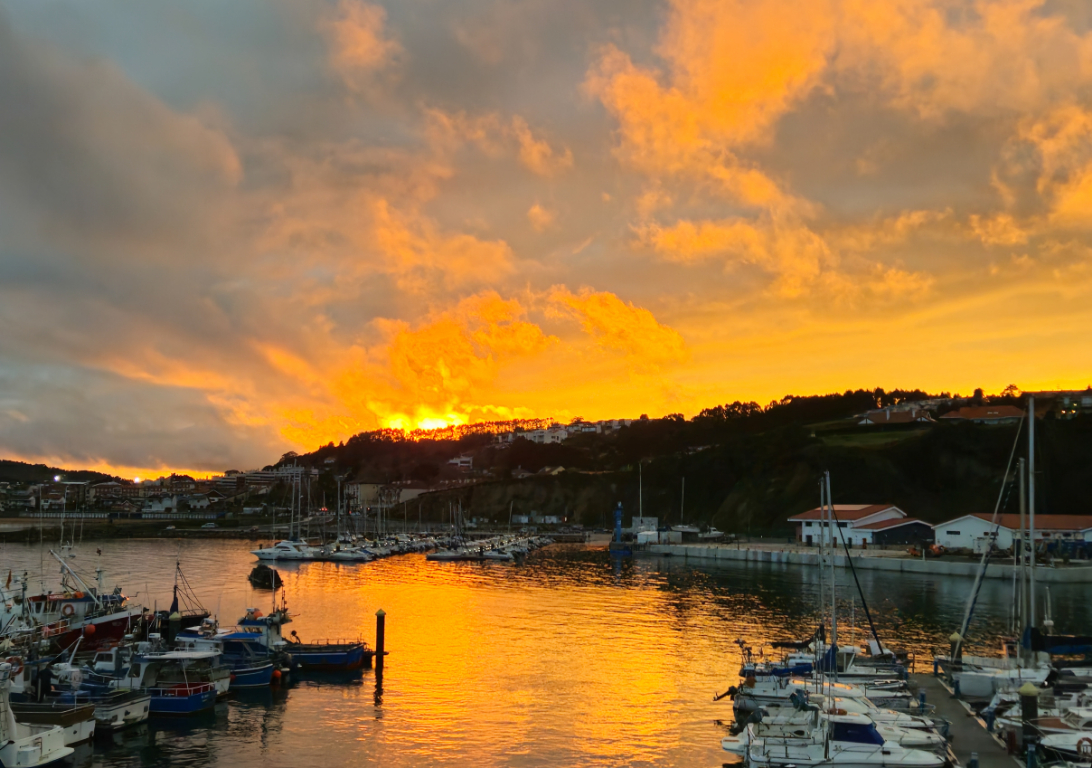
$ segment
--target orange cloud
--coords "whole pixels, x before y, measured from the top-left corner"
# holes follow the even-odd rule
[[[439,274],[448,285],[461,286],[473,283],[490,283],[513,272],[515,267],[510,247],[504,241],[485,241],[468,234],[443,232],[431,221],[423,217],[414,217],[395,211],[384,199],[373,203],[374,236],[376,245],[384,255],[389,269],[396,276],[399,286],[410,292],[423,292],[430,284],[432,275]]]
[[[557,175],[573,166],[573,157],[568,147],[556,148],[544,139],[536,136],[525,119],[518,115],[506,120],[496,113],[472,116],[464,112],[446,112],[437,108],[428,108],[426,112],[426,133],[432,145],[451,151],[464,144],[471,144],[488,155],[496,157],[508,152],[514,153],[524,167],[540,176],[548,177]]]
[[[403,50],[399,42],[388,37],[385,29],[386,13],[384,7],[357,0],[340,0],[335,11],[323,19],[322,27],[330,42],[330,65],[352,90],[362,90],[371,74],[388,66]]]
[[[688,354],[685,342],[677,331],[659,323],[650,311],[627,302],[608,292],[596,292],[586,289],[577,294],[562,286],[554,286],[547,297],[557,311],[570,314],[580,322],[585,332],[591,336],[601,348],[623,352],[636,368],[652,369],[685,360]]]
[[[549,228],[554,222],[555,216],[552,212],[542,206],[538,202],[531,206],[527,213],[528,220],[533,228],[538,232],[542,232]]]
[[[836,260],[825,241],[800,222],[771,220],[755,223],[738,218],[718,221],[680,221],[670,227],[651,224],[638,230],[639,240],[667,258],[675,261],[690,262],[717,257],[729,264],[740,262],[755,264],[776,275],[775,291],[789,297],[800,295],[819,275],[823,267],[832,265]]]
[[[511,129],[519,143],[519,157],[524,166],[536,174],[543,176],[552,176],[571,167],[573,162],[572,153],[567,147],[560,152],[554,150],[549,143],[544,140],[536,138],[523,118],[516,116],[512,120]]]

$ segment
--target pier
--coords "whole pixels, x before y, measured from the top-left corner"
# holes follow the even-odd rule
[[[753,562],[815,566],[819,564],[818,548],[803,548],[798,545],[758,546],[744,544],[654,544],[650,546],[651,553],[722,562]],[[923,559],[907,557],[903,552],[876,550],[856,550],[851,553],[853,564],[858,570],[876,570],[936,576],[975,576],[979,568],[979,561],[960,561],[937,558]],[[1039,567],[1036,571],[1037,581],[1044,583],[1092,583],[1092,564],[1059,565],[1055,567]],[[987,578],[1013,579],[1013,567],[1010,562],[994,560],[989,564],[985,574]],[[844,553],[834,557],[836,567],[848,567],[848,558]]]
[[[936,706],[935,715],[950,721],[950,747],[961,765],[965,767],[971,765],[972,755],[977,755],[979,768],[1012,768],[1023,763],[1009,756],[999,741],[987,731],[984,723],[961,701],[955,698],[937,676],[924,673],[910,674],[910,683],[919,691],[925,691],[926,703]]]

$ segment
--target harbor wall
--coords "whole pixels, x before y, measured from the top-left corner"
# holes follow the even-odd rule
[[[815,566],[819,564],[819,553],[788,550],[756,549],[733,545],[655,545],[650,546],[650,552],[708,561],[729,562],[750,562]],[[975,576],[979,568],[979,562],[960,562],[933,558],[924,560],[906,557],[881,557],[853,554],[853,565],[859,570],[874,570],[940,576]],[[1036,571],[1036,580],[1041,583],[1092,583],[1092,566],[1070,566],[1059,567],[1039,567]],[[986,578],[1013,579],[1013,566],[992,562],[987,568]],[[846,554],[835,556],[835,564],[839,567],[848,567]]]

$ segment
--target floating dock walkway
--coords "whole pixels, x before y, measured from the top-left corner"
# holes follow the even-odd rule
[[[1023,763],[1010,756],[996,738],[987,731],[982,721],[946,688],[938,677],[931,674],[918,673],[909,675],[910,683],[915,689],[926,693],[926,703],[937,707],[934,714],[950,722],[950,747],[961,765],[965,768],[971,764],[972,754],[977,754],[979,768],[1012,768]]]

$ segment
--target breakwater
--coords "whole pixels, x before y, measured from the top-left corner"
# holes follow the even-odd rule
[[[690,559],[729,562],[733,561],[814,566],[820,565],[818,552],[795,549],[750,548],[745,545],[655,544],[650,546],[651,553],[684,557]],[[901,556],[870,556],[863,550],[852,555],[853,565],[858,569],[941,576],[975,576],[979,568],[979,562],[946,560],[938,558],[920,559]],[[1036,579],[1042,583],[1092,583],[1092,565],[1072,565],[1040,566],[1036,572]],[[1000,562],[992,562],[987,566],[986,577],[1013,580],[1013,565]],[[835,566],[848,568],[848,557],[844,554],[835,555]]]

